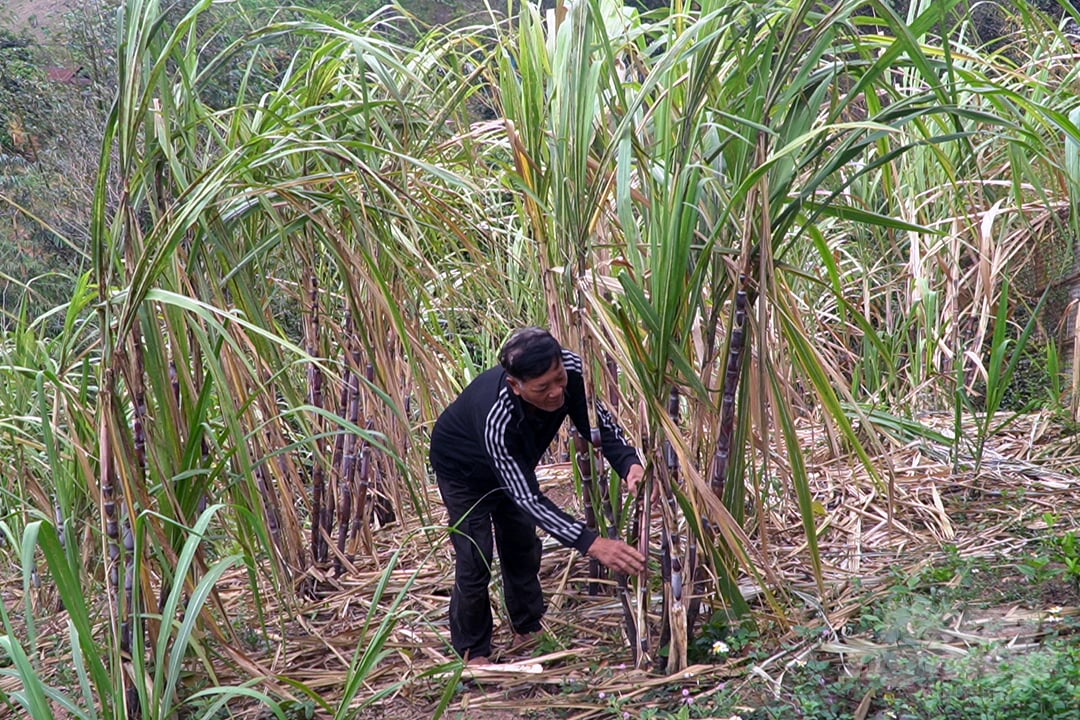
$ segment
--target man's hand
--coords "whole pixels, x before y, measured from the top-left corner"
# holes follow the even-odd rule
[[[627,491],[630,496],[635,496],[639,489],[644,478],[644,468],[639,464],[634,464],[628,470],[625,480],[627,487]]]
[[[634,548],[622,541],[599,537],[590,546],[587,554],[609,568],[620,573],[637,575],[645,570],[645,558]]]

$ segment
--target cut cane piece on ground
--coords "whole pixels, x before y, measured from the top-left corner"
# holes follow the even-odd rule
[[[521,663],[495,663],[466,666],[463,671],[463,676],[484,677],[496,677],[502,675],[519,675],[523,674],[534,675],[542,674],[544,670],[542,665],[538,663],[519,662]]]

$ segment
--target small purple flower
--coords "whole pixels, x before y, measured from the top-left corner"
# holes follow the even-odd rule
[[[606,698],[607,696],[606,692],[602,691],[600,691],[599,694],[599,698],[602,700]]]
[[[690,691],[688,689],[684,688],[683,687],[682,691],[682,695],[684,698],[689,696],[690,695]]]

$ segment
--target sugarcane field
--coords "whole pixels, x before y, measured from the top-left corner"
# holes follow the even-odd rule
[[[8,0],[0,23],[0,720],[694,720],[1080,720],[1080,0],[545,0],[534,2],[309,0],[293,5],[261,0]]]

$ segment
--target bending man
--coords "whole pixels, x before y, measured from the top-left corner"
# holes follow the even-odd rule
[[[455,583],[450,600],[451,641],[455,650],[472,665],[489,662],[493,625],[488,590],[494,541],[500,555],[506,606],[514,633],[521,636],[538,632],[545,607],[538,576],[542,545],[535,531],[537,524],[564,545],[592,557],[618,573],[639,574],[646,564],[638,550],[620,541],[603,538],[557,506],[540,491],[534,470],[567,416],[586,439],[591,435],[581,358],[539,327],[516,331],[500,352],[500,365],[479,375],[439,417],[431,435],[430,458],[451,523],[458,526],[451,538],[456,557]],[[621,429],[601,403],[596,402],[603,454],[633,492],[644,474],[636,449],[628,444]]]

